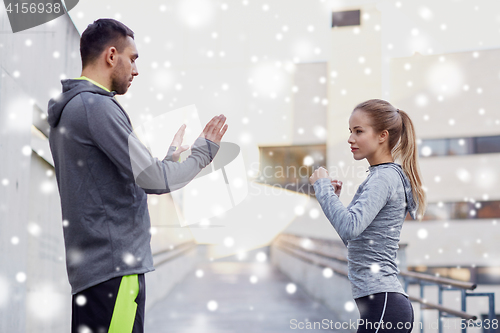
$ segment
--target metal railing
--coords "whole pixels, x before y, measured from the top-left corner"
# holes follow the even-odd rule
[[[169,248],[157,251],[152,254],[153,256],[154,266],[159,266],[179,257],[196,248],[197,244],[193,241],[188,241],[175,245],[171,245]]]
[[[443,326],[442,319],[448,317],[456,317],[466,320],[460,324],[463,333],[467,332],[467,329],[473,327],[482,327],[483,323],[477,321],[478,317],[467,313],[466,302],[467,297],[488,297],[489,300],[488,327],[484,326],[488,332],[492,333],[496,331],[493,324],[495,319],[495,314],[494,293],[479,293],[467,292],[467,290],[474,290],[477,286],[476,284],[447,278],[439,277],[421,273],[408,271],[401,271],[399,275],[403,278],[405,292],[408,292],[408,287],[410,283],[415,283],[419,285],[420,289],[420,297],[409,296],[409,299],[413,302],[419,303],[420,307],[421,320],[420,331],[423,332],[424,324],[423,310],[438,310],[438,327],[439,333],[443,333]],[[308,237],[301,237],[289,234],[281,234],[274,240],[274,245],[282,251],[303,261],[324,268],[330,268],[334,273],[348,278],[348,273],[346,268],[339,267],[338,264],[347,265],[347,259],[345,255],[339,255],[326,251],[327,245],[330,241]],[[443,306],[443,291],[457,290],[461,291],[461,310],[456,310]],[[438,286],[438,304],[428,302],[424,297],[424,287],[430,285]]]

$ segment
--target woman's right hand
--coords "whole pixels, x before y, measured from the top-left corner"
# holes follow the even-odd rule
[[[339,197],[341,192],[343,182],[336,180],[331,180],[331,184],[333,185],[335,194]]]

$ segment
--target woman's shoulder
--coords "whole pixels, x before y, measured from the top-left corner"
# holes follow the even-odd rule
[[[370,178],[377,181],[387,182],[391,184],[392,184],[396,183],[400,181],[400,173],[396,168],[401,167],[398,165],[389,164],[387,165],[381,166],[375,169],[370,172]]]

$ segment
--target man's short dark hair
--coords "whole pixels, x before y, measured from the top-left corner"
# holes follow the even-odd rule
[[[88,25],[88,26],[82,34],[80,41],[80,50],[82,61],[82,68],[84,68],[95,61],[105,48],[112,46],[116,47],[117,50],[120,54],[126,48],[126,37],[129,36],[134,40],[134,32],[124,24],[114,19],[99,19]]]

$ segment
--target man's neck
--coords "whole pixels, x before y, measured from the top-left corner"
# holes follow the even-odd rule
[[[111,80],[101,75],[99,75],[99,71],[97,71],[83,70],[81,75],[86,77],[92,80],[106,88],[107,90],[111,91]]]

